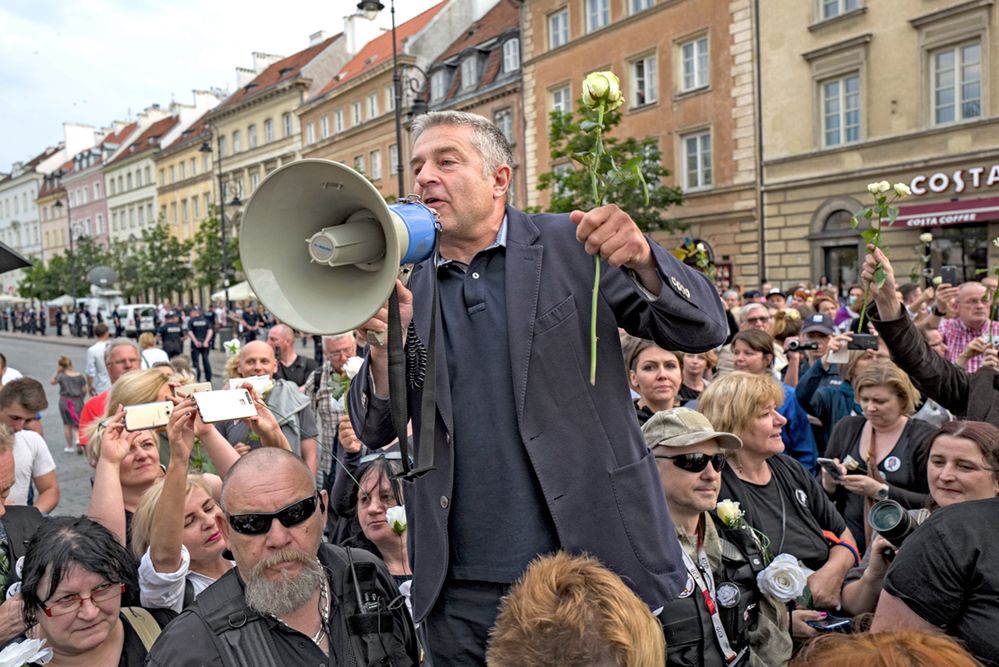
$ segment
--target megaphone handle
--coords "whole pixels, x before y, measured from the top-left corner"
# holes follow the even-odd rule
[[[408,449],[407,424],[409,420],[407,407],[408,401],[405,377],[405,354],[402,343],[401,322],[397,292],[394,288],[389,296],[388,311],[388,369],[390,414],[398,439],[404,472],[408,473],[410,469]]]

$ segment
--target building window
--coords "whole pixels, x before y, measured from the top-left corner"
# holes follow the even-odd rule
[[[357,101],[352,103],[351,110],[352,114],[352,127],[355,126],[360,125],[362,121],[362,109],[361,102]]]
[[[508,73],[518,70],[520,66],[520,46],[519,39],[515,38],[506,41],[503,45],[503,72]]]
[[[133,184],[132,173],[130,172],[126,174],[126,181],[127,189],[130,190],[133,188]]]
[[[377,95],[372,94],[367,97],[367,114],[369,119],[372,119],[378,116]]]
[[[203,201],[205,213],[208,216],[210,212],[210,206],[211,198],[210,194],[206,193],[203,196]]]
[[[461,64],[461,86],[464,91],[475,87],[478,81],[478,60],[477,56],[473,54],[465,58]]]
[[[858,8],[859,0],[821,0],[822,4],[822,19],[825,20],[835,17]]]
[[[448,72],[442,68],[434,72],[431,76],[431,100],[439,100],[445,97],[448,87]]]
[[[258,144],[257,129],[255,124],[252,124],[247,127],[248,133],[248,147],[251,149],[256,148]]]
[[[96,216],[96,229],[95,231],[98,236],[104,234],[104,223],[102,214],[98,213]]]
[[[191,199],[193,220],[200,220],[200,210],[199,201],[196,196]]]
[[[381,168],[381,163],[380,150],[375,150],[371,152],[369,157],[370,161],[371,177],[373,180],[377,180],[382,177]]]
[[[320,120],[320,136],[323,140],[329,136],[329,119],[328,114],[324,114]]]
[[[219,153],[219,157],[222,158],[226,157],[227,151],[227,141],[225,136],[220,136],[218,142]]]
[[[569,84],[564,86],[551,90],[551,110],[563,113],[571,113],[572,107]]]
[[[101,185],[98,181],[93,184],[93,193],[95,201],[101,199]]]
[[[260,177],[258,172],[255,171],[250,174],[250,194],[254,193],[259,184]]]
[[[338,133],[342,132],[344,128],[343,115],[343,109],[339,109],[334,112],[334,131]]]
[[[125,191],[124,187],[124,183],[122,175],[119,174],[117,177],[117,186],[119,193],[124,193]]]
[[[657,102],[657,66],[655,53],[632,62],[632,86],[633,92],[632,107],[638,107]]]
[[[494,123],[504,136],[509,144],[513,144],[513,116],[511,108],[508,108],[497,111],[494,115]]]
[[[689,190],[696,190],[708,188],[712,185],[711,137],[709,130],[682,137],[684,173],[684,189]]]
[[[981,41],[976,41],[931,52],[932,98],[934,124],[942,124],[976,118],[982,116],[982,62]]]
[[[138,222],[140,226],[145,225],[145,213],[144,208],[140,206],[138,209]]]
[[[282,114],[283,136],[285,138],[292,136],[293,133],[291,112],[286,112]]]
[[[182,220],[184,224],[188,226],[190,225],[189,211],[188,200],[184,198],[181,203],[182,216]]]
[[[564,8],[553,13],[548,16],[548,35],[549,49],[555,49],[566,44],[569,40],[569,32],[568,9]]]
[[[155,223],[153,216],[153,206],[151,202],[146,204],[148,205],[146,207],[147,211],[147,218],[151,223]]]
[[[209,172],[211,167],[211,158],[209,154],[202,155],[202,171],[205,173]]]
[[[629,10],[632,15],[651,8],[654,4],[654,0],[629,0]]]
[[[362,174],[366,173],[365,172],[364,165],[364,155],[359,155],[354,157],[353,162],[354,170]]]
[[[306,143],[311,144],[315,142],[315,123],[311,122],[306,125]]]
[[[112,215],[112,226],[115,231],[118,231],[120,228],[118,216],[118,212],[113,210]]]
[[[240,130],[234,130],[232,134],[232,140],[233,144],[232,149],[234,154],[238,153],[242,151],[241,142],[241,134]]]
[[[385,104],[387,111],[394,112],[395,108],[395,98],[394,91],[392,86],[385,87]]]
[[[190,160],[190,171],[192,177],[197,175],[197,163],[196,158],[192,157]]]
[[[398,173],[399,160],[398,149],[397,144],[390,144],[389,149],[390,165],[391,173],[394,174]]]
[[[824,146],[829,147],[860,141],[860,74],[853,73],[840,78],[822,82],[823,136]]]
[[[265,143],[269,143],[274,140],[273,131],[273,124],[272,120],[268,118],[264,121],[263,125],[264,131],[264,139]]]
[[[152,184],[151,169],[148,165],[144,169],[144,182],[147,186]]]
[[[170,210],[171,222],[175,227],[178,223],[177,208],[177,202],[170,202]]]
[[[515,186],[516,182],[516,170],[511,166],[510,182],[509,180],[507,195],[507,203],[512,206],[516,207],[517,203],[516,198],[516,190]]]
[[[586,8],[586,17],[587,33],[591,33],[604,27],[609,24],[609,0],[585,0]]]
[[[184,163],[180,162],[178,165],[179,168],[179,172],[180,180],[184,180],[186,176],[185,175],[186,168]]]
[[[680,44],[681,62],[681,79],[682,83],[681,92],[685,92],[708,86],[709,82],[708,55],[708,39],[706,35]]]
[[[172,184],[176,182],[176,170],[175,165],[171,165],[169,168],[170,182]]]

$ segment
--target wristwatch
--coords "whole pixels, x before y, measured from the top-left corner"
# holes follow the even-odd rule
[[[878,490],[876,495],[879,500],[884,500],[888,499],[889,493],[889,489],[890,487],[886,484],[882,484]]]
[[[932,314],[936,316],[937,317],[942,317],[940,318],[946,317],[946,313],[945,311],[941,311],[935,303],[932,308]]]

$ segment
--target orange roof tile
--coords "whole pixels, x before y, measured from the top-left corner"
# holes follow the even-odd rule
[[[176,125],[179,123],[179,116],[169,116],[155,122],[151,125],[123,152],[110,162],[116,161],[159,147],[159,140]]]
[[[136,122],[131,122],[116,133],[114,132],[108,134],[101,142],[98,146],[103,148],[106,144],[111,144],[118,145],[134,131],[138,126]]]
[[[385,62],[390,61],[392,56],[392,34],[390,30],[368,42],[337,74],[320,92],[319,96],[323,95]],[[396,26],[397,51],[402,52],[405,41],[423,29],[447,4],[447,0],[442,1],[401,25]]]
[[[212,111],[217,111],[234,106],[245,99],[258,94],[275,86],[284,81],[290,80],[299,76],[303,67],[307,65],[333,42],[341,37],[343,33],[339,33],[319,43],[274,63],[267,68],[249,83],[239,89],[227,98]]]
[[[438,57],[437,61],[443,61],[461,53],[465,49],[479,45],[519,25],[519,10],[514,0],[500,0],[495,6],[480,19],[469,27],[465,34],[454,42]]]

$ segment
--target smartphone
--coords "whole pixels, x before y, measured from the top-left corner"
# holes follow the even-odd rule
[[[848,632],[852,626],[853,619],[834,616],[830,615],[823,619],[809,620],[805,621],[807,625],[821,632]]]
[[[124,422],[126,430],[130,432],[159,428],[167,425],[173,410],[173,403],[169,401],[162,401],[128,406],[124,408],[125,413]]]
[[[261,396],[273,386],[274,382],[269,376],[254,376],[245,378],[231,378],[228,382],[227,389],[231,390],[240,389],[245,384],[249,383],[254,389],[258,396]]]
[[[852,350],[866,350],[868,349],[877,350],[879,346],[878,337],[872,334],[855,333],[852,336],[847,346],[847,349]]]
[[[954,265],[943,265],[940,270],[940,275],[942,282],[954,286],[958,284],[957,267]]]
[[[175,396],[182,398],[188,398],[193,394],[199,392],[212,391],[212,386],[210,382],[204,382],[200,383],[194,383],[182,385],[175,388]]]
[[[817,462],[821,467],[827,471],[834,480],[840,480],[842,476],[834,460],[827,458],[817,457]]]
[[[196,402],[202,421],[209,423],[253,417],[257,415],[257,411],[249,393],[246,389],[233,389],[202,392],[198,392],[192,395]]]
[[[846,364],[849,360],[849,349],[846,347],[842,347],[836,351],[828,350],[826,357],[828,362],[832,364]]]

